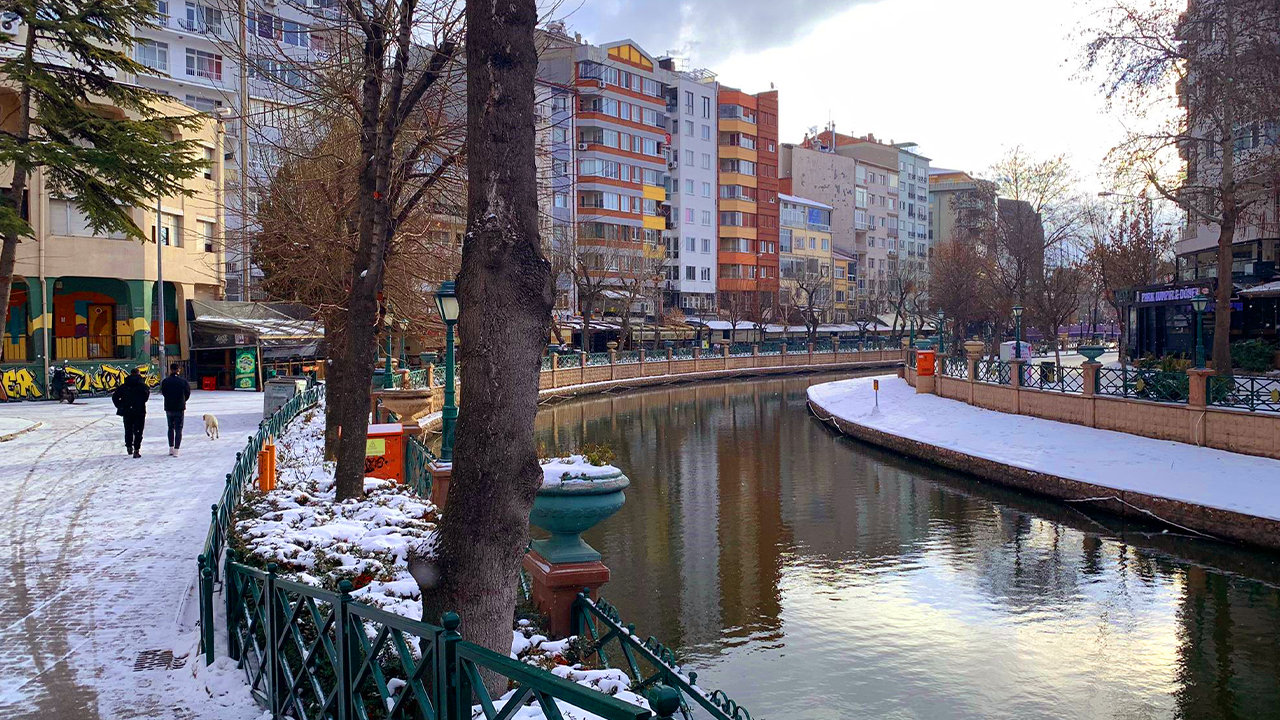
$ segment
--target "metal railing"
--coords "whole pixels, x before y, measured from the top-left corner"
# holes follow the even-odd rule
[[[1067,393],[1083,393],[1084,387],[1084,370],[1079,367],[1063,366],[1055,364],[1048,364],[1029,367],[1024,371],[1024,386],[1029,388]]]
[[[591,353],[587,355],[587,366],[601,366],[610,364],[610,353],[606,352],[600,353]]]
[[[648,710],[559,677],[547,671],[462,640],[459,615],[446,612],[438,625],[417,621],[354,601],[350,580],[340,581],[337,593],[277,577],[274,562],[262,570],[230,560],[226,564],[226,599],[229,654],[243,670],[254,697],[276,718],[393,719],[470,720],[478,714],[489,720],[510,718],[532,699],[549,718],[562,718],[560,704],[610,720],[645,720],[655,716]],[[677,692],[669,688],[655,686],[649,696],[659,717],[668,720],[681,708]],[[502,678],[501,686],[514,691],[499,708],[484,686],[482,672]]]
[[[133,333],[122,335],[94,335],[82,337],[57,337],[53,338],[54,348],[53,359],[68,360],[125,359],[136,357]]]
[[[431,387],[431,379],[428,374],[432,371],[428,368],[409,370],[407,380],[409,389],[423,389]]]
[[[640,363],[642,351],[634,350],[632,351],[621,351],[617,353],[616,364],[631,364]]]
[[[980,382],[1007,385],[1011,384],[1011,372],[1010,363],[996,360],[981,360],[977,362],[976,373],[976,380]]]
[[[918,365],[917,351],[913,349],[908,349],[906,353],[907,357],[906,363],[908,368],[916,369]]]
[[[616,608],[602,598],[593,602],[585,593],[579,593],[573,607],[573,633],[587,642],[582,654],[595,660],[601,667],[614,667],[626,672],[631,681],[631,690],[638,693],[645,688],[660,684],[674,688],[679,694],[679,704],[684,716],[689,717],[690,702],[700,707],[717,720],[751,720],[751,714],[721,691],[706,692],[697,686],[697,673],[683,673],[673,652],[651,636],[642,642],[638,638],[634,624],[623,624]]]
[[[754,345],[750,343],[734,343],[729,346],[729,357],[750,357],[753,353]]]
[[[1122,366],[1118,368],[1100,368],[1098,372],[1095,392],[1099,395],[1147,400],[1156,402],[1187,403],[1189,394],[1189,377],[1184,373]]]
[[[1261,411],[1280,412],[1280,378],[1268,376],[1224,375],[1207,377],[1206,398],[1207,404],[1212,406],[1245,409],[1252,412]]]
[[[945,377],[968,380],[968,363],[966,358],[949,356],[943,356],[940,361],[940,372]]]
[[[573,369],[581,367],[582,359],[581,354],[575,352],[571,353],[561,354],[557,356],[556,365],[557,369]]]
[[[405,482],[421,497],[427,499],[432,497],[432,481],[431,464],[437,461],[437,457],[432,452],[417,436],[410,436],[406,444],[405,453]]]
[[[672,360],[689,360],[694,358],[694,349],[691,347],[679,347],[675,348],[672,348]]]
[[[255,478],[258,453],[270,439],[279,435],[288,423],[305,410],[315,405],[323,394],[324,385],[316,385],[293,397],[266,419],[260,422],[257,432],[249,436],[244,450],[238,453],[231,472],[227,474],[224,490],[218,502],[211,507],[211,520],[202,552],[197,558],[201,649],[209,663],[213,662],[214,633],[213,608],[214,580],[218,577],[232,514]]]

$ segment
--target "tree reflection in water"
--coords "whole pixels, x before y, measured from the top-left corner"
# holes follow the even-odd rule
[[[539,415],[539,440],[550,449],[568,450],[585,442],[609,442],[632,483],[623,511],[586,535],[614,572],[604,593],[639,630],[678,648],[709,686],[724,688],[758,718],[908,717],[931,718],[1249,718],[1280,717],[1280,564],[1274,556],[1179,536],[1005,489],[882,451],[833,434],[804,409],[806,386],[842,376],[815,376],[686,386],[577,400],[546,409]]]

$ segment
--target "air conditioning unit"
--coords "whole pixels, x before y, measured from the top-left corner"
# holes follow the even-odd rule
[[[600,79],[596,81],[597,83],[597,87],[602,90],[605,89],[606,85],[605,81],[601,79]]]
[[[577,148],[580,151],[586,151],[588,148],[588,144],[586,143],[578,143]]]
[[[678,162],[674,160],[670,160],[672,161],[668,161],[668,170],[674,170],[678,168]]]

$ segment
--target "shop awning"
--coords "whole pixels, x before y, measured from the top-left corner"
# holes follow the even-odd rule
[[[1262,284],[1238,291],[1239,295],[1251,297],[1273,297],[1280,296],[1280,281],[1273,281]]]
[[[233,348],[256,344],[262,347],[264,357],[314,357],[322,353],[324,335],[322,323],[292,316],[262,303],[222,301],[190,300],[189,315],[192,329],[193,349],[201,350]]]

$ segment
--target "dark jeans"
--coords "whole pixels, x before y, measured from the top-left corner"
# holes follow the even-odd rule
[[[123,417],[126,445],[126,447],[135,451],[140,447],[145,423],[145,414],[128,414]]]
[[[168,428],[168,440],[169,446],[175,449],[180,449],[184,422],[184,411],[166,411],[167,424]]]

